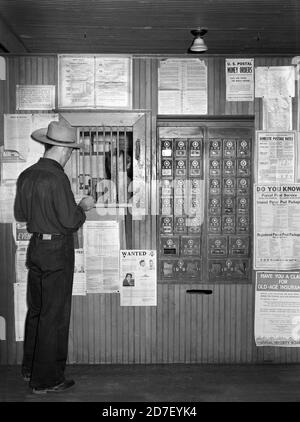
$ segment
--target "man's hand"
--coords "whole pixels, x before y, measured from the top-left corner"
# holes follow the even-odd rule
[[[78,205],[82,208],[85,212],[88,211],[94,207],[95,202],[92,196],[88,196],[83,198],[82,198]]]

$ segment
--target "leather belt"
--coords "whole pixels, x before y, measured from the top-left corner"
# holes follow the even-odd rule
[[[37,233],[33,233],[33,235],[39,239],[44,240],[48,240],[61,239],[66,235],[60,234],[53,234]]]

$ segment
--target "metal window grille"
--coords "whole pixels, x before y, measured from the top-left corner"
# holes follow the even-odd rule
[[[133,177],[133,144],[132,127],[102,126],[104,127],[82,127],[78,128],[79,141],[83,143],[84,148],[76,151],[75,161],[76,173],[77,177],[76,184],[76,194],[92,195],[98,204],[118,206],[128,206],[128,201],[131,195],[130,187]]]

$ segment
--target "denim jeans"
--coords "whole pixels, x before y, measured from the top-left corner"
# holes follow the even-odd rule
[[[73,235],[68,235],[58,239],[48,240],[43,240],[33,235],[30,241],[27,254],[28,280],[28,290],[27,294],[28,310],[26,319],[25,330],[23,366],[31,371],[30,387],[35,388],[47,388],[64,381],[64,373],[68,351],[68,342],[71,307],[74,264],[74,246]]]

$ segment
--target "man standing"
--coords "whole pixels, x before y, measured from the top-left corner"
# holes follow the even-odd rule
[[[76,129],[63,122],[51,122],[48,127],[34,131],[31,136],[35,140],[45,144],[45,154],[37,163],[23,171],[17,180],[17,191],[14,210],[16,221],[27,221],[27,229],[32,235],[27,252],[28,282],[28,309],[25,327],[24,354],[22,368],[23,377],[30,382],[33,393],[39,394],[64,391],[74,385],[74,381],[65,379],[64,374],[68,350],[68,341],[71,306],[74,265],[74,247],[73,234],[84,222],[86,218],[85,212],[91,209],[94,205],[93,197],[84,197],[77,206],[76,204],[69,180],[63,169],[70,157],[74,148],[81,148],[77,143]]]

